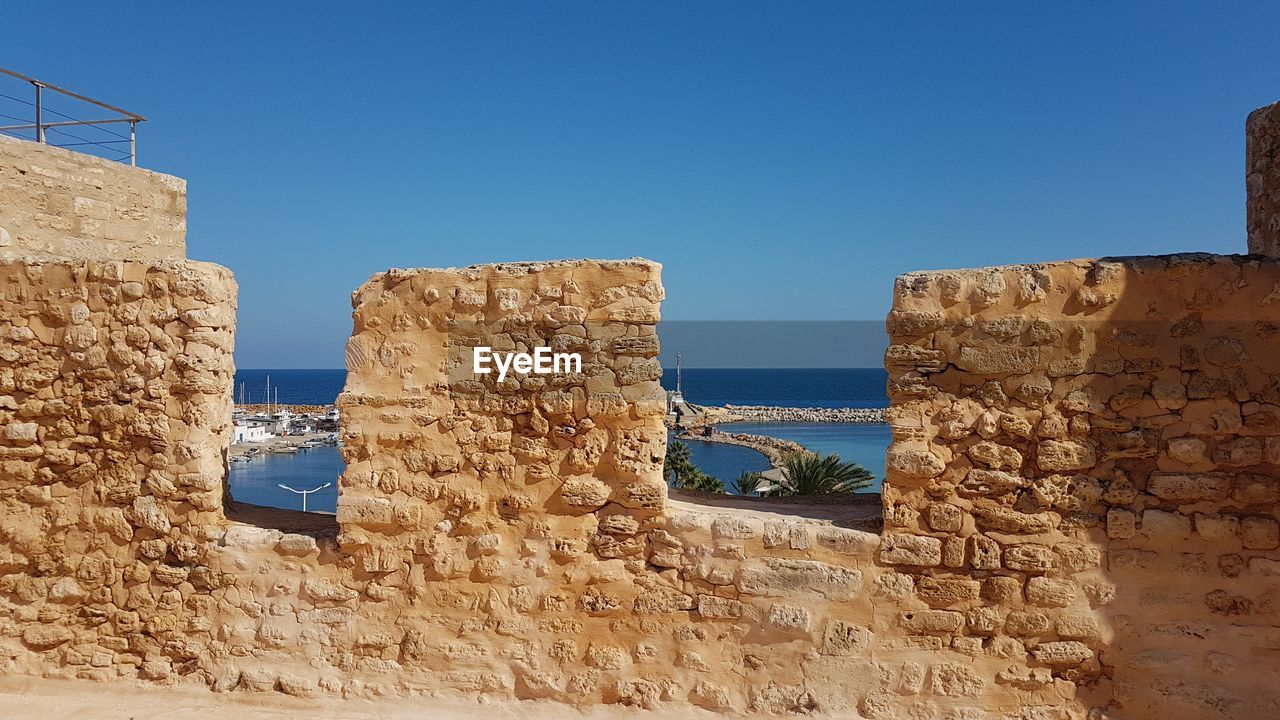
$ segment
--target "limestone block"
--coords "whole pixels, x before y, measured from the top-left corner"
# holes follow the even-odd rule
[[[1019,534],[1037,534],[1051,531],[1058,523],[1061,517],[1054,513],[1026,513],[994,504],[989,501],[979,500],[974,503],[973,514],[979,527],[985,530]]]
[[[278,542],[277,547],[280,553],[287,555],[304,556],[316,551],[318,547],[314,537],[292,533],[284,533]]]
[[[765,619],[770,626],[776,629],[792,633],[807,634],[813,621],[812,612],[807,608],[794,605],[776,603],[771,606]]]
[[[1142,534],[1154,542],[1170,542],[1188,539],[1191,533],[1191,518],[1183,514],[1152,509],[1143,510],[1141,525]]]
[[[982,441],[970,447],[967,453],[975,462],[992,470],[999,470],[1004,469],[1017,470],[1023,465],[1023,455],[1015,448],[990,441]]]
[[[921,577],[915,585],[916,596],[921,600],[932,607],[946,607],[971,601],[978,600],[980,584],[977,580],[958,578]]]
[[[1194,520],[1195,531],[1201,538],[1209,542],[1230,542],[1236,538],[1240,530],[1240,520],[1237,516],[1212,513],[1194,513]]]
[[[1097,617],[1090,614],[1071,613],[1062,615],[1057,618],[1055,625],[1056,632],[1063,639],[1083,639],[1087,640],[1097,638],[1102,634]]]
[[[967,666],[955,663],[940,663],[932,666],[930,670],[930,691],[935,695],[946,697],[976,697],[981,694],[985,686],[985,682],[974,670]]]
[[[955,365],[962,370],[978,375],[987,376],[1024,375],[1032,372],[1040,365],[1042,358],[1042,349],[1037,347],[1023,347],[1000,345],[985,345],[983,346],[963,346],[954,361]]]
[[[699,615],[711,619],[737,619],[744,618],[750,620],[758,619],[759,611],[753,606],[741,601],[703,594],[697,596],[697,611]]]
[[[886,564],[924,566],[929,567],[940,565],[942,558],[942,542],[936,538],[925,536],[906,534],[890,534],[882,538],[880,550],[880,561]]]
[[[1015,611],[1009,613],[1004,622],[1004,632],[1015,637],[1033,637],[1046,634],[1052,630],[1054,626],[1051,618],[1043,612],[1027,611]]]
[[[1106,518],[1106,527],[1107,537],[1114,540],[1121,540],[1131,538],[1137,534],[1137,516],[1131,511],[1117,508],[1113,508],[1108,511]]]
[[[1167,453],[1172,459],[1187,465],[1200,465],[1208,460],[1206,443],[1198,437],[1179,437],[1168,440]]]
[[[1050,472],[1064,472],[1089,469],[1097,463],[1096,453],[1092,444],[1085,442],[1066,440],[1043,440],[1038,444],[1036,461],[1040,469]]]
[[[4,427],[4,438],[9,441],[20,444],[37,442],[39,425],[36,423],[10,423]]]
[[[389,499],[381,497],[365,497],[360,499],[344,499],[337,505],[337,520],[340,525],[381,526],[390,526],[395,524],[394,507]]]
[[[606,484],[593,477],[579,477],[566,480],[560,490],[561,498],[565,504],[573,507],[587,509],[597,509],[604,506],[609,500],[612,491]]]
[[[1077,641],[1069,640],[1040,643],[1036,648],[1032,650],[1032,654],[1036,661],[1050,666],[1077,666],[1093,657],[1093,651],[1086,645]]]
[[[997,575],[988,577],[982,581],[981,598],[1000,604],[1015,604],[1021,602],[1022,585],[1018,578]]]
[[[1050,547],[1031,543],[1011,546],[1004,550],[1004,566],[1009,569],[1031,573],[1043,573],[1051,570],[1056,566],[1057,555]]]
[[[1028,602],[1045,607],[1065,607],[1071,604],[1076,595],[1076,584],[1069,580],[1056,579],[1044,577],[1032,577],[1026,583],[1026,597]]]
[[[247,550],[268,550],[277,544],[284,535],[281,531],[241,524],[234,524],[227,528],[221,539],[222,546]]]
[[[302,590],[306,597],[316,602],[327,602],[338,603],[353,600],[359,596],[358,592],[329,580],[315,579],[303,583]]]
[[[1244,517],[1240,523],[1240,537],[1245,548],[1257,550],[1270,550],[1280,547],[1280,525],[1275,518],[1257,517]]]
[[[1217,464],[1228,467],[1247,467],[1260,464],[1263,459],[1263,444],[1258,438],[1244,437],[1221,443],[1214,449],[1213,459]]]
[[[1153,473],[1148,480],[1148,492],[1164,500],[1179,503],[1191,503],[1203,501],[1225,499],[1231,491],[1232,479],[1230,475],[1219,473],[1185,474]]]
[[[862,574],[859,570],[839,567],[815,561],[765,558],[762,565],[745,565],[740,568],[735,585],[740,592],[746,595],[773,597],[819,597],[835,600],[849,600],[858,594],[862,585]]]
[[[979,607],[968,610],[965,614],[965,624],[970,633],[977,635],[988,636],[998,633],[1004,624],[1004,617],[998,609],[993,607]]]
[[[898,625],[908,632],[926,634],[949,634],[957,631],[964,625],[964,615],[959,612],[944,610],[917,610],[898,614]]]
[[[171,530],[172,526],[168,516],[159,500],[153,496],[140,496],[133,501],[132,512],[132,519],[135,524],[149,529],[161,535],[166,534]]]
[[[865,652],[871,643],[872,635],[867,627],[854,623],[833,619],[827,621],[819,647],[819,652],[824,655],[839,656],[851,656],[860,655]]]
[[[934,311],[908,310],[893,309],[889,314],[887,323],[889,334],[896,340],[910,341],[927,335],[942,328],[946,321],[945,317],[942,313]]]
[[[36,625],[28,625],[22,632],[22,642],[33,649],[43,650],[55,647],[70,641],[75,637],[70,629],[59,625],[47,624],[40,624]]]
[[[913,448],[892,446],[887,453],[886,460],[889,468],[910,478],[931,478],[940,475],[946,468],[945,462],[938,456],[927,450]]]
[[[962,522],[963,514],[959,507],[948,503],[935,502],[928,505],[925,510],[926,521],[933,530],[941,532],[954,532],[960,529]]]
[[[991,497],[1003,495],[1028,485],[1027,480],[1017,474],[1002,471],[973,468],[968,471],[964,480],[958,488],[962,496],[984,496]]]
[[[964,566],[966,561],[966,539],[960,536],[952,536],[945,539],[943,546],[942,557],[942,566],[950,568],[960,568]]]
[[[979,570],[989,570],[1001,568],[1001,547],[997,541],[984,535],[972,535],[967,540],[967,556],[970,567]]]

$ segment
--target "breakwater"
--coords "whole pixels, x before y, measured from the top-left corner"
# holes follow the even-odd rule
[[[708,427],[695,430],[686,430],[677,435],[677,439],[693,441],[713,442],[743,446],[761,453],[768,459],[773,467],[781,467],[783,456],[796,452],[810,452],[807,448],[796,442],[767,436],[742,433],[731,433],[717,430]]]
[[[748,421],[753,422],[818,422],[841,423],[886,423],[884,409],[876,408],[801,408],[791,407],[726,405],[719,409],[724,415],[718,422]]]

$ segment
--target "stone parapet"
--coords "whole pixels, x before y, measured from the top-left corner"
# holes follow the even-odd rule
[[[52,146],[0,135],[0,260],[12,261],[24,257],[61,257],[102,260],[142,260],[185,259],[186,211],[186,183],[183,179]]]

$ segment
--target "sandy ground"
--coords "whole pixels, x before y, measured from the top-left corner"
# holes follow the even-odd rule
[[[882,525],[882,506],[880,493],[859,493],[822,496],[783,498],[762,498],[673,489],[669,490],[669,511],[704,512],[756,517],[769,521],[795,522],[799,521],[859,530],[877,535]]]
[[[244,720],[255,718],[274,720],[595,720],[630,718],[637,720],[662,720],[680,718],[722,719],[729,716],[685,708],[669,712],[640,710],[618,706],[598,706],[582,711],[564,705],[539,701],[481,702],[445,697],[382,698],[375,700],[327,698],[301,699],[274,693],[237,692],[218,694],[196,687],[161,688],[123,683],[116,684],[6,676],[0,676],[0,719],[81,720]]]

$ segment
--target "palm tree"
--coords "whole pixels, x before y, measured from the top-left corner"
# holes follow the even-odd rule
[[[773,496],[806,495],[819,495],[851,492],[869,487],[874,479],[873,475],[856,463],[842,461],[838,454],[823,455],[815,453],[792,453],[783,458],[781,481],[766,493]]]
[[[738,495],[747,496],[760,492],[764,479],[759,473],[751,472],[744,472],[731,482],[730,488]]]
[[[674,487],[684,489],[723,493],[725,488],[723,482],[716,478],[705,474],[694,465],[691,460],[691,452],[688,445],[679,441],[671,441],[668,446],[666,456],[664,460],[664,478]]]
[[[684,489],[718,493],[725,493],[725,486],[723,482],[714,476],[707,475],[695,467],[693,472],[684,478],[679,486]]]
[[[691,451],[688,445],[678,440],[673,440],[668,445],[663,468],[664,477],[670,484],[679,487],[681,478],[695,469],[691,461]]]

